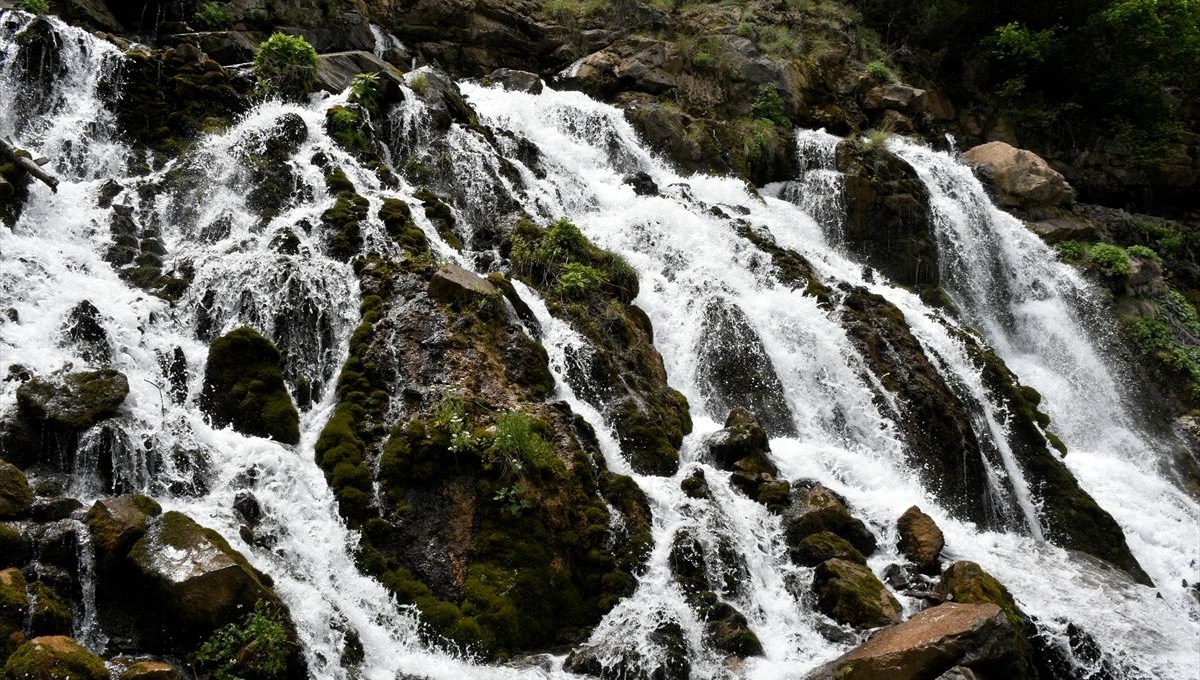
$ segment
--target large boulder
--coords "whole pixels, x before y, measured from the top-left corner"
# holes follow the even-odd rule
[[[296,444],[299,440],[299,416],[284,382],[281,356],[276,346],[250,327],[242,327],[214,340],[210,348],[199,405],[217,427],[231,426],[243,434],[272,438],[284,444]]]
[[[958,561],[947,567],[934,591],[945,600],[963,604],[991,604],[999,608],[1011,627],[1012,645],[1016,652],[1012,665],[1022,673],[1026,673],[1030,663],[1030,644],[1023,631],[1034,628],[1026,615],[1020,610],[1012,596],[1002,584],[975,563],[967,561]]]
[[[929,97],[925,90],[917,88],[902,83],[890,82],[874,86],[866,92],[863,98],[863,108],[867,110],[877,110],[881,109],[892,110],[910,114],[920,114],[925,112],[929,104]]]
[[[355,76],[362,74],[377,74],[377,82],[378,94],[383,102],[400,101],[403,97],[401,87],[404,83],[404,78],[397,69],[372,53],[365,51],[352,51],[323,54],[318,56],[316,79],[317,86],[321,89],[335,94],[340,93],[350,86]]]
[[[964,158],[992,187],[999,202],[1004,206],[1024,209],[1072,204],[1074,198],[1074,190],[1063,176],[1048,165],[1045,160],[1030,151],[1019,149],[1000,140],[973,147],[964,154]]]
[[[916,506],[912,506],[896,521],[899,537],[898,547],[903,555],[924,573],[935,574],[939,572],[939,556],[944,546],[944,536],[932,518],[923,512]]]
[[[859,564],[866,565],[866,559],[856,548],[843,538],[829,531],[822,531],[808,536],[788,551],[792,561],[801,566],[814,567],[831,559],[839,559]]]
[[[116,416],[129,391],[128,381],[124,374],[111,369],[68,374],[60,383],[36,378],[28,381],[17,388],[17,402],[22,414],[31,421],[58,430],[81,431],[101,421]]]
[[[829,532],[841,537],[862,554],[868,556],[875,552],[877,545],[876,538],[863,522],[851,515],[844,501],[838,494],[818,483],[805,480],[793,484],[789,505],[783,514],[783,527],[788,545],[795,548],[808,536],[823,532]]]
[[[0,519],[20,518],[25,516],[29,512],[33,502],[33,495],[25,476],[18,468],[4,461],[0,461]]]
[[[457,265],[448,264],[433,275],[429,283],[428,293],[433,299],[447,304],[451,304],[466,300],[485,300],[499,296],[499,290],[489,281]]]
[[[138,495],[126,495],[120,497],[96,501],[86,514],[84,520],[89,530],[97,559],[103,563],[110,563],[124,558],[135,543],[146,534],[151,520],[162,513],[161,507],[151,498]]]
[[[809,674],[806,680],[923,680],[934,678],[956,667],[964,667],[981,672],[984,677],[1017,678],[1024,677],[1013,669],[1017,651],[1013,645],[1013,628],[999,608],[991,604],[944,604],[921,612],[905,623],[885,629],[874,635],[865,643]]]
[[[743,311],[733,303],[717,297],[705,307],[698,351],[697,379],[703,391],[706,410],[715,419],[726,418],[734,407],[741,407],[755,414],[771,436],[795,436],[796,430],[790,409],[784,395],[784,389],[763,343]]]
[[[2,671],[3,680],[109,680],[110,676],[102,659],[87,650],[70,637],[62,636],[37,637],[17,649],[9,658]]]
[[[877,627],[901,622],[902,607],[878,578],[864,565],[836,558],[822,563],[815,568],[812,590],[816,598],[818,610],[837,621],[862,629]]]
[[[775,481],[779,471],[769,457],[770,449],[767,435],[762,425],[751,413],[740,406],[736,406],[731,410],[725,423],[726,427],[711,436],[707,443],[709,455],[718,467],[732,472],[731,483],[749,497],[772,506],[782,505],[786,501],[787,483]],[[782,493],[771,493],[780,484],[784,485]]]

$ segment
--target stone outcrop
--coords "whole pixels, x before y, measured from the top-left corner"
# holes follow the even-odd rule
[[[274,344],[249,327],[242,327],[214,340],[210,348],[199,405],[217,427],[231,426],[244,434],[272,438],[284,444],[296,444],[299,440],[299,416],[283,378],[281,355]]]
[[[1069,205],[1074,201],[1074,191],[1063,176],[1033,152],[1015,147],[1002,141],[994,141],[969,149],[963,156],[991,186],[1000,204],[1007,207],[1025,209]]]

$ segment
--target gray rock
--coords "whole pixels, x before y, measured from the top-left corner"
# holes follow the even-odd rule
[[[120,372],[110,369],[103,369],[98,371],[75,373],[69,375],[59,384],[36,378],[21,385],[17,390],[17,401],[23,415],[31,420],[51,427],[77,431],[87,428],[101,421],[115,416],[129,391],[128,379]]]
[[[524,92],[536,95],[543,91],[543,84],[541,78],[536,74],[524,71],[502,68],[494,71],[488,75],[486,80],[494,84],[498,84],[508,90]]]
[[[319,88],[332,93],[339,93],[349,87],[354,77],[362,73],[373,73],[378,74],[381,101],[396,101],[402,98],[400,88],[404,81],[403,77],[395,67],[370,52],[362,51],[351,51],[323,54],[318,56],[318,61],[316,81]]]
[[[488,281],[454,264],[450,264],[433,275],[428,287],[429,295],[436,300],[448,304],[467,299],[482,297],[492,297],[499,293],[498,289]]]

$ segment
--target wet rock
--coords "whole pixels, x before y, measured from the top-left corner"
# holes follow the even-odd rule
[[[836,621],[862,629],[897,623],[901,620],[902,607],[879,580],[865,565],[836,558],[822,563],[816,567],[812,587],[820,611]]]
[[[199,405],[217,427],[231,426],[243,434],[272,438],[284,444],[296,444],[299,440],[299,417],[283,379],[281,354],[271,342],[249,327],[242,327],[214,340],[210,348]]]
[[[1012,664],[1023,674],[1028,670],[1030,663],[1030,645],[1024,632],[1028,631],[1034,637],[1036,630],[1005,587],[977,564],[969,561],[958,561],[948,567],[935,587],[935,592],[945,600],[963,604],[992,604],[999,608],[1010,625],[1012,632],[1011,646],[1018,652]]]
[[[606,650],[594,647],[586,647],[572,651],[564,661],[563,668],[570,673],[593,676],[606,680],[689,680],[691,667],[686,639],[682,628],[676,621],[668,621],[660,625],[648,635],[649,641],[659,654],[659,664],[650,666],[645,659],[635,652],[627,650]]]
[[[1010,674],[1017,652],[1012,645],[1012,628],[997,606],[989,604],[945,604],[921,612],[905,623],[885,629],[874,635],[865,643],[809,674],[806,680],[877,680],[882,677],[891,680],[916,680],[935,677],[957,666],[978,669],[987,677],[1019,678],[1018,674]]]
[[[117,680],[181,680],[183,676],[178,668],[164,661],[151,659],[131,659],[120,671]],[[114,663],[120,662],[119,658]]]
[[[783,386],[761,340],[743,311],[734,304],[717,297],[706,305],[698,350],[697,379],[705,395],[705,407],[714,419],[726,418],[734,407],[741,407],[755,414],[770,436],[795,436],[796,430],[791,411],[785,399]]]
[[[405,74],[404,79],[407,85],[427,107],[431,123],[436,130],[447,130],[454,121],[467,126],[477,125],[477,117],[463,98],[455,82],[444,73],[430,67],[423,67]]]
[[[29,602],[26,590],[26,580],[18,568],[8,568],[0,572],[0,658],[5,658],[15,650],[24,640],[23,630],[29,611]]]
[[[99,311],[90,300],[83,300],[72,308],[63,327],[63,334],[68,343],[74,347],[86,364],[96,366],[108,364],[112,359],[112,349]]]
[[[254,494],[248,491],[240,491],[236,494],[233,506],[234,510],[244,523],[251,527],[255,526],[261,521],[263,514],[260,504]]]
[[[114,417],[129,392],[128,381],[122,373],[111,369],[104,369],[96,371],[73,373],[57,384],[36,377],[17,388],[17,401],[22,414],[31,421],[53,428],[70,431],[80,431],[106,419]]]
[[[161,507],[151,498],[138,495],[127,495],[118,497],[96,501],[86,514],[84,520],[88,528],[97,557],[102,563],[112,563],[124,558],[135,543],[146,534],[151,520],[161,514]]]
[[[1044,159],[1029,151],[1016,148],[1002,141],[995,141],[974,147],[966,152],[963,157],[966,162],[972,165],[992,188],[1001,204],[1010,207],[1028,208],[1063,205],[1070,205],[1074,199],[1074,191],[1063,176],[1048,165]]]
[[[0,519],[9,519],[25,517],[29,512],[33,503],[33,495],[25,475],[16,466],[0,460]]]
[[[823,531],[805,537],[795,547],[790,549],[789,554],[793,562],[799,565],[807,567],[815,567],[824,562],[831,559],[839,559],[859,564],[866,565],[866,558],[846,540],[831,532]]]
[[[62,680],[66,678],[73,680],[109,680],[110,676],[102,659],[93,654],[68,636],[47,636],[35,638],[18,648],[7,661],[2,672],[5,680]]]
[[[682,480],[680,485],[682,490],[689,498],[698,499],[702,499],[709,498],[711,493],[703,471],[697,468],[692,474]]]
[[[783,514],[783,527],[788,545],[795,547],[805,538],[814,534],[827,531],[843,538],[862,554],[869,557],[877,547],[876,538],[861,520],[852,517],[842,498],[832,491],[816,482],[802,481],[794,484],[789,505]]]
[[[486,81],[492,84],[498,84],[507,90],[523,92],[535,95],[541,94],[543,90],[543,84],[541,79],[537,74],[523,71],[501,68],[493,71],[486,77]]]
[[[492,283],[457,265],[450,264],[433,275],[428,288],[430,297],[446,304],[452,304],[466,300],[489,299],[499,295],[499,291]]]
[[[632,187],[636,195],[642,196],[657,195],[659,192],[659,188],[649,174],[643,171],[639,171],[625,176],[623,181]]]
[[[31,556],[31,545],[29,539],[13,525],[0,522],[0,555],[6,555],[6,561],[16,566],[24,566]]]
[[[767,498],[761,498],[764,486],[775,482],[779,471],[769,457],[769,445],[766,433],[762,426],[752,414],[739,406],[730,412],[724,429],[714,434],[708,442],[709,454],[720,468],[732,471],[731,483],[749,497],[774,506],[783,506],[786,496],[786,490],[781,494],[778,489],[772,488]]]
[[[893,281],[908,286],[937,285],[939,272],[937,245],[930,214],[928,190],[914,169],[906,162],[880,145],[867,147],[855,140],[840,144],[837,151],[837,168],[844,173],[844,193],[846,208],[844,235],[848,247]]]
[[[394,67],[370,52],[364,51],[352,51],[320,54],[317,63],[316,83],[319,88],[335,94],[340,93],[350,86],[355,76],[364,73],[377,73],[377,92],[380,102],[386,103],[400,101],[403,97],[401,87],[404,82],[402,74]]]
[[[45,582],[40,581],[29,584],[30,605],[29,632],[31,637],[36,637],[54,635],[70,635],[73,628],[73,616],[70,606],[51,588]]]
[[[956,666],[938,676],[937,680],[980,680],[978,675],[972,670],[966,667]]]
[[[181,347],[176,346],[169,355],[160,354],[158,358],[164,377],[168,381],[170,398],[176,404],[181,405],[185,403],[188,395],[189,379],[187,360]]]
[[[236,64],[243,64],[253,61],[260,40],[256,40],[248,33],[241,31],[212,31],[188,35],[187,39],[192,41],[211,59],[223,66],[228,66]]]
[[[1027,222],[1028,228],[1037,234],[1047,243],[1054,244],[1074,240],[1082,240],[1089,241],[1096,238],[1096,226],[1089,221],[1069,213],[1065,213],[1058,216]]]
[[[924,573],[935,574],[939,572],[939,556],[944,546],[943,534],[931,517],[923,512],[916,506],[912,506],[897,520],[897,527],[900,538],[898,545],[899,550]]]
[[[40,498],[35,501],[31,509],[31,515],[35,521],[48,522],[66,519],[72,516],[83,507],[81,502],[73,498],[61,497],[57,498]]]

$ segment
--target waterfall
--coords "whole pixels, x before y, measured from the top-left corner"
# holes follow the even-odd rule
[[[443,186],[453,196],[466,252],[454,252],[419,209],[412,215],[440,256],[483,271],[493,247],[474,237],[516,208],[544,222],[567,215],[596,245],[623,255],[641,276],[638,304],[652,320],[670,384],[688,397],[696,430],[683,443],[680,471],[672,477],[633,475],[609,423],[570,383],[572,357],[588,351],[587,340],[552,315],[534,290],[514,284],[535,315],[561,399],[594,426],[608,469],[632,476],[651,504],[654,546],[633,594],[618,603],[583,643],[605,664],[632,661],[648,672],[665,661],[654,633],[665,622],[682,628],[695,678],[795,678],[850,648],[803,596],[812,570],[791,564],[777,517],[733,488],[724,472],[704,462],[705,442],[726,416],[703,361],[713,308],[744,321],[744,333],[760,340],[755,366],[777,377],[778,428],[771,456],[786,479],[815,479],[842,495],[882,540],[868,564],[876,574],[897,561],[895,520],[914,503],[933,516],[946,535],[948,558],[975,560],[1005,584],[1050,640],[1065,640],[1068,623],[1086,630],[1128,678],[1197,676],[1200,609],[1176,584],[1200,580],[1195,561],[1200,509],[1158,473],[1158,441],[1141,432],[1095,328],[1095,291],[1017,221],[993,207],[970,171],[951,156],[896,139],[891,147],[914,166],[930,190],[946,288],[964,314],[1023,380],[1037,388],[1070,452],[1065,461],[1086,489],[1116,518],[1161,595],[1042,540],[1039,509],[1008,447],[1004,413],[989,394],[959,335],[962,326],[905,289],[872,275],[844,251],[837,227],[843,206],[835,160],[838,138],[823,132],[798,132],[802,176],[757,194],[734,178],[679,174],[644,146],[619,110],[574,92],[522,93],[464,83],[460,87],[485,124],[500,132],[492,143],[459,123],[443,134],[431,128],[414,93],[387,115],[396,166],[433,156],[436,143],[455,149]],[[395,248],[375,215],[385,197],[421,204],[405,179],[392,188],[325,134],[325,114],[347,96],[317,96],[307,103],[261,102],[243,117],[157,169],[138,168],[114,130],[112,107],[99,93],[101,80],[121,69],[121,51],[85,32],[48,19],[61,45],[56,69],[33,89],[15,37],[33,20],[21,11],[0,13],[0,134],[50,161],[62,182],[56,195],[36,184],[18,224],[0,230],[0,296],[21,322],[0,324],[0,373],[17,364],[45,376],[85,362],[60,338],[63,319],[86,296],[97,308],[113,348],[113,366],[128,376],[131,392],[115,425],[129,444],[111,448],[111,476],[216,530],[272,579],[295,620],[311,673],[320,678],[568,678],[557,655],[518,665],[490,666],[424,641],[418,614],[357,568],[353,552],[358,537],[347,529],[314,455],[315,440],[334,407],[333,385],[358,318],[359,293],[351,266],[326,256],[319,216],[334,203],[317,157],[341,167],[372,208],[362,225],[364,242],[383,253]],[[946,381],[978,410],[974,417],[991,491],[1010,529],[988,531],[953,516],[910,468],[894,413],[836,315],[780,280],[764,253],[738,234],[743,227],[761,232],[809,259],[819,275],[882,295],[899,310]],[[292,358],[286,380],[324,386],[301,416],[301,442],[294,447],[211,427],[194,406],[210,338],[247,323],[258,328]],[[732,669],[705,643],[701,621],[670,572],[669,553],[679,532],[691,533],[710,562],[734,554],[743,585],[717,594],[744,614],[765,652]],[[165,268],[189,263],[194,281],[174,306],[126,282],[104,258],[118,213],[161,235]],[[255,207],[245,187],[255,177],[246,160],[283,127],[303,133],[279,164],[290,175],[289,201],[271,215]],[[241,490],[251,490],[263,506],[270,549],[244,541],[231,505]],[[179,349],[192,379],[184,400],[164,397],[162,358]],[[698,469],[705,474],[712,498],[687,498],[679,483]],[[350,635],[361,641],[366,661],[353,673],[339,663]],[[104,645],[86,597],[80,638],[95,648]],[[659,195],[637,196],[624,177],[640,170],[660,188]],[[271,246],[278,234],[306,222],[293,255]],[[15,404],[15,382],[0,382],[0,411]],[[113,491],[96,482],[78,491],[85,503]],[[102,208],[102,187],[113,179],[123,190]],[[162,460],[144,460],[144,448],[180,453]],[[194,484],[198,464],[207,471],[204,485]],[[907,614],[920,602],[900,595]]]

